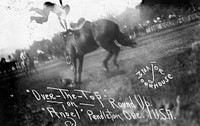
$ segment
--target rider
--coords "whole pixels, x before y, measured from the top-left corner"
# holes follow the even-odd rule
[[[70,10],[70,6],[68,5],[62,6],[62,2],[60,2],[61,6],[58,5],[54,3],[49,2],[45,2],[43,5],[43,10],[42,10],[38,8],[31,8],[30,11],[34,11],[42,16],[43,17],[31,16],[31,21],[34,20],[38,23],[43,24],[43,23],[48,21],[48,17],[50,12],[51,12],[55,13],[58,17],[60,23],[62,27],[66,30],[67,30],[66,16],[67,16]]]

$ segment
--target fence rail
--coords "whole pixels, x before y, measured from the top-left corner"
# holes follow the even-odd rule
[[[157,24],[152,25],[147,27],[146,29],[146,33],[148,34],[163,30],[170,29],[168,28],[173,28],[179,26],[189,23],[195,22],[200,20],[200,12],[196,12],[196,13],[191,14],[181,17],[171,20],[167,21]]]

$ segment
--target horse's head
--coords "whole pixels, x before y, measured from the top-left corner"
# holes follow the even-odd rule
[[[67,31],[61,32],[59,33],[60,37],[65,38],[68,36],[69,32],[68,29]]]
[[[73,32],[70,28],[69,30],[62,32],[60,32],[60,35],[64,40],[66,43],[70,38],[71,40],[72,35],[73,37]]]

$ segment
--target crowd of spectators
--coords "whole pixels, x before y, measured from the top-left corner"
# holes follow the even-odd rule
[[[181,7],[177,7],[171,8],[166,11],[164,12],[166,13],[154,14],[156,15],[152,17],[143,21],[138,23],[132,30],[134,31],[135,37],[141,36],[139,35],[141,34],[145,34],[141,32],[145,32],[145,29],[149,26],[157,24],[171,20],[176,20],[177,18],[192,14],[198,12],[200,12],[200,3],[199,5],[193,4],[188,7],[186,8],[188,9]]]

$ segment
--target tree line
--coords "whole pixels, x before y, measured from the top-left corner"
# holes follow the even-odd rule
[[[45,60],[41,58],[49,57],[47,59],[55,57],[59,58],[64,57],[66,52],[65,47],[65,43],[63,39],[59,34],[55,34],[53,38],[51,40],[47,39],[44,39],[40,41],[34,41],[29,47],[29,49],[26,49],[26,53],[27,51],[28,53],[31,57],[41,60]],[[20,58],[20,54],[22,49],[16,49],[14,53],[13,52],[13,57],[14,59],[19,61],[21,60]]]

